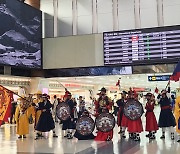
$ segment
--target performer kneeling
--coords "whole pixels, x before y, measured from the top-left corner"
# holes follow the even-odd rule
[[[106,96],[106,90],[103,86],[100,91],[101,91],[99,95],[100,96],[98,100],[95,103],[96,114],[97,116],[102,113],[105,112],[109,112],[109,110],[110,110],[112,106],[112,102],[110,98]],[[108,132],[103,132],[99,131],[97,132],[97,136],[95,138],[96,141],[110,141],[113,137],[113,130],[112,130]]]
[[[147,110],[145,115],[146,119],[146,131],[150,132],[149,133],[149,134],[145,136],[150,138],[148,139],[155,139],[155,134],[158,129],[158,125],[156,119],[156,118],[153,111],[154,110],[155,100],[154,102],[154,97],[151,93],[147,93],[145,96],[147,100],[147,101],[145,109]]]
[[[42,99],[43,97],[43,102],[38,103],[38,110],[41,110],[42,112],[40,116],[39,120],[36,127],[36,130],[42,132],[48,132],[54,129],[55,128],[55,124],[51,113],[51,109],[53,105],[50,102],[47,97],[48,97],[47,94],[43,94]],[[53,132],[53,136],[56,136],[54,130]]]

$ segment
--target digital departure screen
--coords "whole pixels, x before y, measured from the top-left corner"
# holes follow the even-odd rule
[[[122,31],[106,32],[103,33],[104,49],[104,64],[107,65],[127,65],[144,64],[148,64],[176,62],[180,60],[180,25],[176,26],[170,26],[153,28],[139,29]]]

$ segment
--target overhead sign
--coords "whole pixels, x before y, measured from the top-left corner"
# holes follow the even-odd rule
[[[156,76],[148,76],[148,81],[169,81],[170,79],[170,75],[160,75]]]

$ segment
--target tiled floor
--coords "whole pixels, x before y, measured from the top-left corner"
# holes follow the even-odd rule
[[[14,153],[23,154],[41,154],[46,153],[53,154],[51,153],[60,154],[76,154],[74,153],[81,154],[122,154],[120,153],[127,154],[180,154],[180,143],[175,142],[177,140],[171,141],[168,131],[166,134],[166,139],[164,140],[159,139],[162,131],[158,131],[157,135],[157,139],[153,141],[149,141],[145,136],[146,132],[141,133],[141,142],[135,142],[127,139],[121,140],[119,134],[118,136],[118,131],[117,126],[114,130],[114,136],[113,141],[109,142],[96,142],[92,140],[86,141],[79,141],[75,138],[71,140],[65,139],[62,136],[61,125],[60,127],[57,123],[56,127],[57,133],[59,137],[57,138],[52,138],[52,131],[50,134],[48,139],[43,138],[39,140],[34,140],[33,126],[30,126],[30,135],[25,139],[21,140],[17,139],[16,132],[16,126],[7,124],[0,127],[0,154],[16,154]],[[157,116],[159,113],[159,109],[157,109]],[[145,123],[144,118],[143,116],[143,123]]]

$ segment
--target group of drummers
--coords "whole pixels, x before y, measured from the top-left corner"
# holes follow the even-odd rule
[[[71,93],[65,88],[65,94],[62,102],[58,104],[53,104],[49,102],[50,97],[46,94],[38,93],[36,94],[36,98],[30,106],[23,111],[24,99],[21,99],[18,108],[17,106],[15,117],[17,125],[17,134],[19,134],[19,138],[25,138],[25,135],[29,133],[29,128],[28,119],[31,114],[34,122],[34,127],[36,134],[36,138],[34,139],[39,139],[43,137],[43,132],[53,131],[53,137],[58,137],[55,132],[55,124],[56,118],[60,119],[64,133],[64,138],[71,139],[74,137],[80,140],[84,140],[93,139],[97,141],[108,141],[112,140],[114,134],[113,133],[114,126],[117,124],[120,129],[118,134],[115,135],[120,134],[121,138],[126,138],[125,132],[127,131],[129,134],[129,138],[135,141],[140,141],[140,133],[143,132],[143,127],[141,117],[143,115],[144,111],[142,104],[138,100],[138,94],[131,89],[128,92],[124,91],[121,92],[121,98],[115,102],[118,106],[117,120],[115,120],[114,115],[109,112],[112,110],[113,105],[113,101],[106,95],[106,90],[103,86],[98,94],[99,98],[94,102],[95,109],[95,113],[91,113],[88,109],[87,111],[85,102],[80,97],[79,104],[79,113],[77,110],[77,103],[73,101]],[[170,88],[168,91],[164,90],[159,94],[157,98],[161,108],[158,124],[154,112],[155,102],[155,98],[152,93],[148,93],[145,95],[146,101],[145,111],[146,123],[145,130],[149,133],[145,136],[150,139],[154,139],[156,138],[155,134],[159,128],[162,128],[162,134],[161,139],[165,139],[165,128],[169,128],[171,135],[171,139],[174,141],[175,137],[174,127],[177,126],[177,132],[180,131],[178,124],[179,119],[180,115],[180,101],[177,101],[175,107],[175,118],[172,110],[171,103],[168,97],[168,92],[170,92]],[[94,134],[95,127],[97,131],[95,136]],[[94,122],[92,116],[96,117]],[[180,134],[179,137],[177,141],[180,142]],[[54,99],[57,100],[56,96]]]

